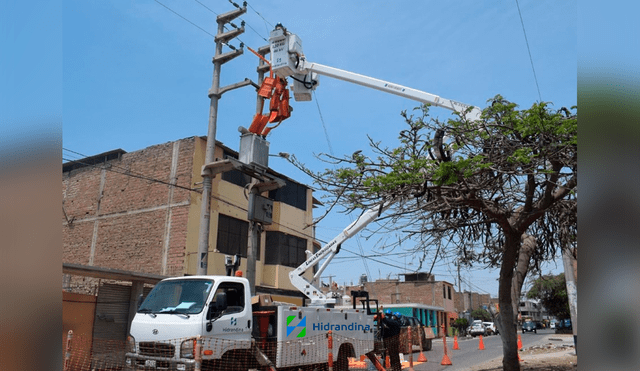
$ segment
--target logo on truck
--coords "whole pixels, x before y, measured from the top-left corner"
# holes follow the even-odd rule
[[[295,319],[297,316],[293,315],[287,317],[287,338],[296,328],[300,327],[301,329],[299,333],[298,333],[296,337],[300,338],[305,336],[306,334],[306,316],[301,319],[300,320],[297,324],[293,325],[292,324],[292,323]]]

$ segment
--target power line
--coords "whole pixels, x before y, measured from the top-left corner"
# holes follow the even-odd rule
[[[274,26],[268,21],[258,12],[250,5],[252,4],[247,3],[248,6],[270,26],[272,27],[270,28],[274,28]]]
[[[323,118],[319,104],[317,97],[317,93],[313,92],[313,96],[314,96],[318,111],[322,125],[324,130],[325,136],[330,153],[332,156],[334,155],[333,150],[331,144],[326,126]]]
[[[244,22],[246,26],[250,28],[253,32],[265,41],[268,42],[268,40],[264,37],[247,22],[242,18],[238,18]],[[196,2],[217,16],[221,15],[220,14],[214,11],[198,0],[195,0]],[[239,41],[245,43],[237,37]],[[226,30],[226,25],[225,28]]]
[[[522,26],[526,44],[530,59],[531,64],[538,93],[540,101],[541,102],[543,101],[542,100],[538,82],[534,66],[530,49],[526,33],[524,24],[519,5],[518,0],[515,0],[517,5],[518,10]]]
[[[164,4],[157,0],[154,0],[154,1],[167,9],[184,20],[196,27],[205,33],[209,35],[214,38],[215,38],[215,36],[196,24],[180,14],[175,11]]]

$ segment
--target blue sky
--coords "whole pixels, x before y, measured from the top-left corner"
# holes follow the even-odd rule
[[[317,2],[285,1],[250,1],[247,13],[240,17],[247,22],[246,32],[238,38],[254,50],[267,43],[269,31],[279,22],[301,38],[307,60],[396,83],[483,108],[486,101],[498,93],[526,109],[541,98],[557,107],[577,105],[577,48],[576,1],[547,2],[520,0],[519,4],[531,54],[530,58],[516,1],[479,2],[475,1],[440,2],[434,1],[329,1]],[[131,152],[152,145],[207,133],[209,104],[207,92],[211,85],[215,47],[212,35],[217,31],[215,16],[234,9],[228,1],[198,0],[91,1],[65,0],[62,8],[63,134],[63,161],[80,157],[67,149],[89,156],[118,148]],[[269,135],[270,153],[289,152],[315,170],[327,167],[313,157],[317,153],[332,153],[338,156],[368,149],[367,135],[392,147],[404,124],[399,112],[419,106],[417,102],[322,76],[313,102],[292,102],[293,115]],[[232,149],[239,149],[239,125],[248,127],[255,112],[256,92],[247,87],[226,93],[220,101],[216,138]],[[222,66],[221,85],[228,85],[249,78],[256,80],[257,57],[246,49],[243,55]],[[344,251],[324,273],[341,283],[355,281],[365,270],[361,259],[343,259],[353,255]],[[476,268],[462,271],[463,288],[497,295],[497,272]],[[347,216],[335,212],[318,225],[315,235],[322,241],[329,241],[352,220]],[[368,240],[356,239],[344,243],[344,249],[376,255],[379,235]],[[282,173],[311,185],[310,181],[284,160],[272,158],[269,166]],[[368,261],[371,279],[396,275],[404,269]],[[434,267],[435,278],[457,283],[455,266],[439,261]],[[414,256],[379,258],[400,267],[415,268]],[[447,110],[433,109],[432,114],[444,119],[450,115]],[[545,268],[559,273],[562,263]],[[231,44],[238,47],[241,41],[233,40]]]

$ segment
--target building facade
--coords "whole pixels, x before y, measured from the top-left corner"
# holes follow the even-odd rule
[[[448,332],[451,327],[451,323],[457,316],[454,300],[455,292],[453,285],[446,281],[436,281],[433,275],[425,273],[404,274],[404,280],[397,279],[381,280],[363,283],[364,290],[368,291],[371,299],[377,299],[382,307],[386,305],[390,308],[402,308],[410,311],[412,315],[418,317],[424,324],[432,328],[435,334],[440,334],[442,327]],[[347,290],[356,290],[359,288],[355,287]]]
[[[118,150],[63,164],[62,188],[63,194],[63,263],[93,267],[110,268],[134,272],[170,276],[194,275],[197,271],[198,232],[200,227],[202,178],[201,171],[205,159],[206,138],[192,137],[150,147],[130,153]],[[311,189],[287,177],[268,170],[287,182],[285,187],[261,195],[274,199],[273,224],[265,226],[261,235],[256,266],[256,291],[260,292],[302,298],[289,282],[288,272],[307,259],[304,251],[317,249],[312,225],[314,202]],[[246,271],[247,244],[249,223],[247,219],[248,202],[244,188],[252,178],[235,170],[216,175],[213,180],[208,257],[208,274],[225,275],[224,256],[238,254],[243,258],[239,270]],[[238,153],[217,142],[214,158],[237,157]]]

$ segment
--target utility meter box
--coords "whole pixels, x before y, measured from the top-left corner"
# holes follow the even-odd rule
[[[269,142],[257,135],[252,133],[241,134],[239,157],[239,161],[248,165],[257,165],[268,169],[269,147]]]
[[[272,224],[273,208],[273,200],[259,195],[251,193],[249,197],[248,214],[248,218],[250,221],[262,223],[265,225],[269,225]]]
[[[270,50],[272,69],[279,77],[286,77],[296,73],[297,67],[297,58],[299,58],[303,55],[301,39],[296,34],[287,33],[283,28],[277,28],[270,33]]]

